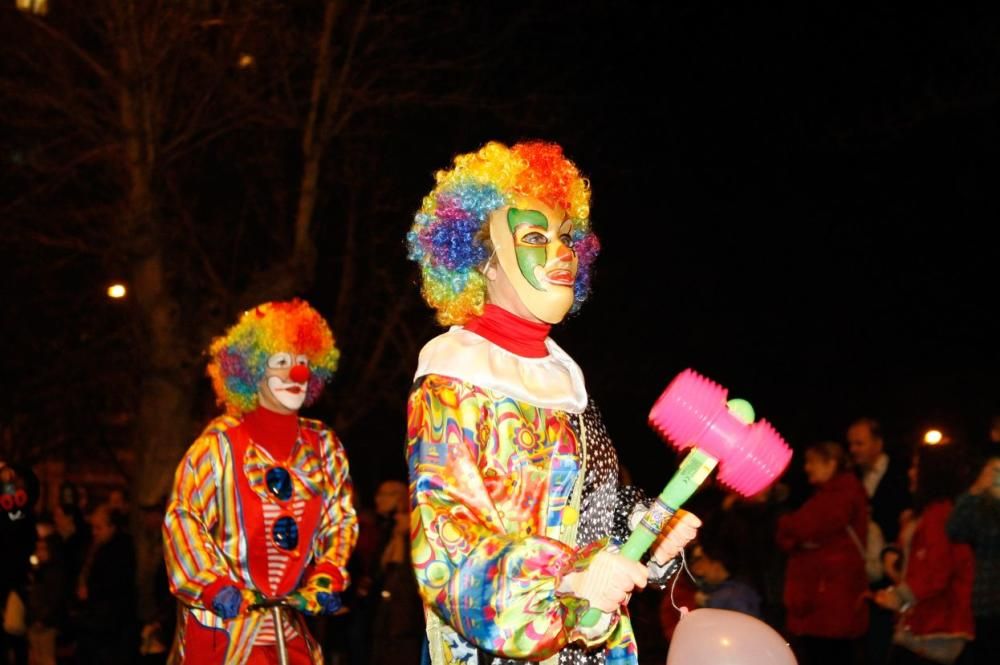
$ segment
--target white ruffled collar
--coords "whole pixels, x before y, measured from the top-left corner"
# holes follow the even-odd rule
[[[517,355],[472,332],[454,325],[450,330],[429,341],[421,351],[415,378],[431,374],[447,376],[498,392],[514,399],[537,407],[568,411],[577,415],[586,409],[588,398],[582,372],[574,360],[550,338],[543,340],[550,355],[540,358],[528,358]]]

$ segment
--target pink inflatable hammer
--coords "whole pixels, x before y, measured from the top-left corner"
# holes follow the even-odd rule
[[[782,473],[791,459],[792,452],[780,435],[764,419],[755,423],[752,406],[744,400],[727,400],[727,390],[688,368],[671,382],[651,410],[649,420],[653,427],[679,451],[691,448],[673,477],[647,512],[622,548],[621,554],[637,562],[660,535],[670,518],[696,490],[716,465],[720,466],[719,481],[743,495],[750,496],[764,489]],[[581,619],[584,626],[594,625],[599,617],[599,610],[591,609]]]
[[[651,410],[649,420],[651,425],[678,450],[696,448],[719,462],[719,481],[744,496],[752,496],[771,484],[786,468],[793,454],[783,439],[765,419],[753,423],[754,414],[749,404],[742,400],[727,401],[727,390],[689,368],[677,376],[666,389]]]

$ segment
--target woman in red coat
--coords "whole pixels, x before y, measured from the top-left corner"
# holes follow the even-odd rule
[[[974,568],[974,558],[970,545],[951,542],[945,530],[953,505],[953,498],[962,486],[957,446],[952,444],[935,447],[923,447],[914,458],[910,479],[917,518],[904,525],[900,531],[900,548],[903,553],[902,570],[889,570],[889,575],[899,581],[893,587],[877,592],[874,602],[899,613],[889,662],[895,665],[951,664],[956,661],[967,641],[973,639],[974,625],[971,603]]]
[[[799,663],[805,665],[851,663],[854,659],[854,640],[865,634],[868,623],[868,609],[864,599],[867,583],[862,556],[847,528],[852,528],[862,542],[866,536],[868,513],[867,497],[859,480],[847,470],[847,454],[839,443],[826,442],[813,445],[806,450],[804,467],[808,480],[816,489],[812,497],[798,510],[779,519],[777,527],[777,544],[788,553],[784,597],[787,614],[787,628],[792,637]]]

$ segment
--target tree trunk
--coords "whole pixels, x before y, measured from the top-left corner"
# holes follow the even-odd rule
[[[156,108],[147,77],[133,3],[127,2],[119,6],[112,18],[112,29],[119,34],[117,55],[122,79],[119,90],[119,113],[123,138],[125,199],[122,214],[123,248],[131,266],[132,296],[139,323],[135,328],[137,348],[146,355],[145,373],[139,386],[138,411],[132,439],[136,463],[132,480],[133,506],[156,504],[168,492],[172,473],[190,440],[194,378],[187,352],[188,347],[177,324],[179,308],[165,274],[163,239],[158,217],[153,184],[157,150],[157,136],[152,109]],[[133,511],[132,521],[137,551],[140,618],[147,619],[152,611],[152,574],[162,562],[156,546],[161,534],[144,527],[138,511]]]

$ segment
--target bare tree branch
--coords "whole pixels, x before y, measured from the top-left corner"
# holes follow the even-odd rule
[[[71,39],[67,33],[52,28],[44,18],[28,13],[24,13],[17,10],[8,10],[18,12],[23,20],[47,36],[54,43],[61,46],[74,55],[79,61],[87,66],[108,88],[113,93],[120,83],[111,72]]]

